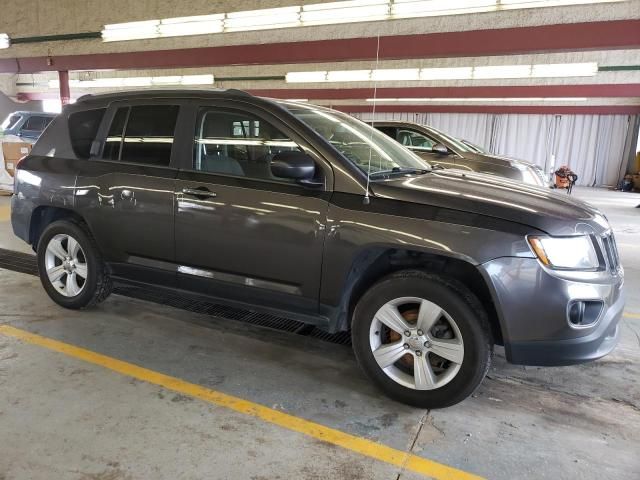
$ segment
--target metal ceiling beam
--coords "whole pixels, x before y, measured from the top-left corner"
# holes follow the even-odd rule
[[[375,113],[392,113],[396,112],[411,113],[486,113],[539,114],[587,114],[610,115],[614,114],[623,115],[635,115],[640,114],[640,105],[616,105],[554,106],[550,105],[534,106],[519,105],[515,106],[501,105],[377,105]],[[369,105],[341,105],[332,107],[337,110],[349,113],[371,113],[373,108]]]
[[[640,84],[585,84],[580,85],[544,85],[522,86],[480,86],[458,87],[402,87],[396,88],[378,87],[376,93],[377,98],[457,98],[554,97],[640,97]],[[281,98],[304,98],[312,100],[343,100],[372,98],[374,94],[374,87],[368,88],[311,88],[251,89],[247,91],[258,96]]]
[[[576,97],[599,98],[640,97],[640,84],[588,84],[584,85],[545,85],[523,86],[479,86],[457,87],[377,87],[376,97],[381,100],[392,98],[472,98],[503,98]],[[311,100],[348,100],[372,98],[375,90],[371,88],[307,88],[247,89],[249,93],[258,96],[278,98],[303,98]],[[40,100],[50,98],[56,98],[57,94],[53,92],[36,93],[22,92],[17,94],[18,100]]]

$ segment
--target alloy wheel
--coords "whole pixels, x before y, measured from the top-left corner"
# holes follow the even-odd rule
[[[86,283],[88,272],[87,260],[83,250],[78,241],[68,234],[58,234],[51,238],[46,248],[45,257],[45,265],[47,277],[56,290],[65,297],[75,297],[81,293]]]
[[[386,375],[400,385],[417,390],[434,390],[442,387],[451,381],[458,373],[462,365],[464,357],[464,344],[460,330],[454,320],[443,308],[426,299],[414,297],[402,297],[387,302],[376,313],[370,327],[370,346],[375,360]]]

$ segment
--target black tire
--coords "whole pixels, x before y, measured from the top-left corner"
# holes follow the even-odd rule
[[[73,220],[60,220],[51,223],[45,229],[40,237],[37,247],[37,259],[40,279],[45,290],[52,300],[63,307],[71,309],[81,309],[91,307],[103,301],[111,294],[112,284],[106,265],[94,239],[84,224]],[[60,234],[69,235],[78,242],[83,251],[87,266],[87,277],[80,293],[74,296],[64,296],[53,286],[46,272],[46,261],[45,257],[47,246],[52,238]]]
[[[448,407],[462,401],[473,393],[482,381],[489,369],[493,350],[493,342],[486,312],[477,298],[461,283],[445,276],[414,270],[406,270],[391,274],[372,286],[362,297],[355,308],[352,325],[352,344],[358,363],[368,377],[388,396],[398,401],[414,406],[428,409]],[[439,388],[428,390],[419,390],[401,385],[385,373],[374,358],[370,341],[370,329],[375,316],[379,309],[388,302],[401,297],[419,297],[435,303],[447,312],[455,322],[461,334],[464,345],[463,361],[457,373],[450,381]]]

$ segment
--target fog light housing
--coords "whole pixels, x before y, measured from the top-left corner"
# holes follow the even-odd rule
[[[567,317],[569,325],[574,328],[583,328],[590,327],[596,324],[604,307],[604,302],[600,300],[578,300],[570,303],[567,310]]]

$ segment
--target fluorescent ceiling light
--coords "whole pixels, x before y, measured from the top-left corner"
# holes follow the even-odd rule
[[[512,97],[496,98],[492,97],[488,98],[471,97],[469,98],[379,98],[375,99],[371,98],[366,99],[367,102],[385,103],[386,102],[404,102],[427,103],[484,103],[507,102],[581,102],[589,100],[585,97]]]
[[[160,20],[149,20],[147,21],[129,22],[125,23],[105,25],[105,27],[102,32],[103,41],[119,41],[139,39],[144,39],[157,38],[159,35],[158,27],[160,24]]]
[[[201,75],[183,75],[180,81],[180,85],[213,85],[215,80],[213,74],[203,74]]]
[[[325,82],[327,75],[328,71],[313,71],[309,72],[288,72],[285,77],[287,83],[312,83]]]
[[[598,64],[594,62],[588,63],[558,64],[538,64],[532,66],[532,77],[547,77],[592,76],[598,73]]]
[[[343,71],[329,71],[327,74],[327,82],[340,82],[363,81],[369,81],[371,76],[371,70],[347,70]]]
[[[9,48],[10,44],[10,39],[8,35],[4,33],[0,33],[0,49],[4,49]]]
[[[442,80],[465,79],[472,79],[473,69],[472,67],[454,67],[452,68],[423,68],[420,72],[420,80]]]
[[[581,4],[612,3],[616,3],[624,0],[545,0],[500,0],[501,9],[515,9],[534,8],[549,7],[573,5]]]
[[[467,13],[473,13],[489,11],[493,11],[498,9],[498,2],[494,0],[396,0],[392,3],[391,10],[391,15],[396,18],[419,17],[449,15]]]
[[[73,79],[69,81],[70,87],[79,88],[104,88],[161,86],[174,85],[212,85],[215,77],[211,74],[204,75],[185,75],[173,76],[141,77],[121,77],[99,78],[88,80],[83,80]],[[48,82],[50,88],[59,88],[59,80],[55,79]]]
[[[241,31],[290,27],[295,26],[299,26],[299,18],[300,6],[294,6],[292,7],[286,7],[245,11],[228,13],[224,22],[225,31]]]
[[[312,4],[195,16],[181,17],[106,25],[102,32],[103,41],[117,41],[203,34],[297,27],[312,25],[329,25],[337,23],[352,23],[414,17],[440,16],[515,9],[536,8],[563,5],[572,5],[621,2],[625,0],[347,0],[343,1]]]
[[[528,78],[531,74],[531,65],[505,65],[501,66],[488,66],[474,67],[473,76],[474,79],[494,79],[517,78]]]
[[[409,69],[379,69],[371,71],[370,79],[376,81],[398,81],[419,80],[420,76],[420,69],[416,68]]]
[[[315,25],[383,20],[389,17],[389,0],[349,0],[345,1],[307,5],[302,6],[302,10],[300,14],[300,19],[303,25]]]
[[[456,80],[529,78],[544,77],[563,77],[592,76],[598,73],[598,63],[569,63],[567,64],[509,65],[503,66],[458,67],[446,68],[414,68],[392,69],[295,72],[286,73],[286,83],[348,82],[357,81],[418,81]]]
[[[218,33],[224,31],[224,14],[215,14],[213,15],[208,15],[170,18],[161,20],[158,28],[159,36],[164,37],[194,35]]]

